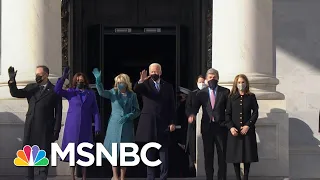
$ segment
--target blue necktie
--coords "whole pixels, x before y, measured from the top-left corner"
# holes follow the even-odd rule
[[[158,83],[155,83],[155,86],[158,92],[160,91],[160,88]]]

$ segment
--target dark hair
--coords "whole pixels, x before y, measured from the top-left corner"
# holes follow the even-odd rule
[[[77,78],[80,76],[82,76],[84,80],[85,88],[89,88],[89,82],[87,77],[84,73],[80,72],[76,73],[73,77],[72,83],[71,84],[71,88],[76,88],[77,84]]]
[[[250,92],[250,88],[249,81],[246,75],[242,74],[240,74],[236,76],[234,80],[232,90],[230,92],[230,96],[231,96],[237,93],[238,91],[237,85],[238,81],[239,78],[243,78],[246,84],[246,86],[244,92],[246,94],[253,94]]]
[[[200,77],[201,78],[205,79],[206,78],[202,75],[199,75],[196,80],[196,83]]]
[[[49,76],[49,68],[48,67],[43,65],[40,65],[35,68],[42,68],[44,72],[46,72]]]

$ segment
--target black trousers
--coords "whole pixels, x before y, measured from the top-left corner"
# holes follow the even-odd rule
[[[169,157],[168,150],[168,145],[162,145],[162,147],[158,150],[153,148],[148,150],[147,153],[147,157],[149,161],[156,161],[157,154],[157,150],[159,153],[159,157],[161,162],[163,162],[160,165],[160,180],[166,180],[168,176],[168,162],[169,160],[168,155]],[[147,166],[147,180],[154,180],[155,178],[156,168],[158,167],[151,167]]]
[[[202,133],[203,144],[204,150],[205,163],[206,179],[209,180],[213,180],[214,170],[214,156],[215,146],[217,150],[218,160],[218,180],[226,180],[226,176],[227,166],[225,159],[226,155],[226,147],[227,129],[214,122],[210,122],[210,127],[208,131]]]
[[[45,166],[47,167],[38,167],[39,169],[39,179],[42,180],[47,180],[49,166]],[[27,167],[27,173],[26,180],[33,180],[35,179],[34,174],[34,167]]]

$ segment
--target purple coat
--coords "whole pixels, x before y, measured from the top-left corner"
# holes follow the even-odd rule
[[[67,90],[63,90],[62,87],[64,83],[65,79],[59,78],[55,87],[54,90],[57,94],[67,99],[69,103],[69,107],[65,124],[63,139],[61,149],[63,150],[67,147],[68,143],[75,143],[75,150],[77,149],[77,145],[83,142],[93,143],[92,121],[94,117],[95,127],[96,132],[100,131],[100,120],[98,107],[95,94],[92,90],[86,89],[83,93],[83,98],[80,94],[80,90],[73,88]],[[79,155],[75,154],[75,160],[79,160]],[[69,161],[69,155],[63,160],[65,161]],[[86,158],[82,158],[80,159],[86,161]]]

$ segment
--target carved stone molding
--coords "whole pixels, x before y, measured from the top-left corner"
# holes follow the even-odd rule
[[[68,65],[68,32],[69,14],[69,0],[62,0],[61,5],[61,29],[62,47],[62,66],[64,67]]]
[[[207,41],[208,45],[207,43],[208,50],[207,63],[207,67],[208,69],[212,67],[212,12],[213,14],[212,9],[212,1],[209,0],[208,3],[209,3],[207,13]]]

